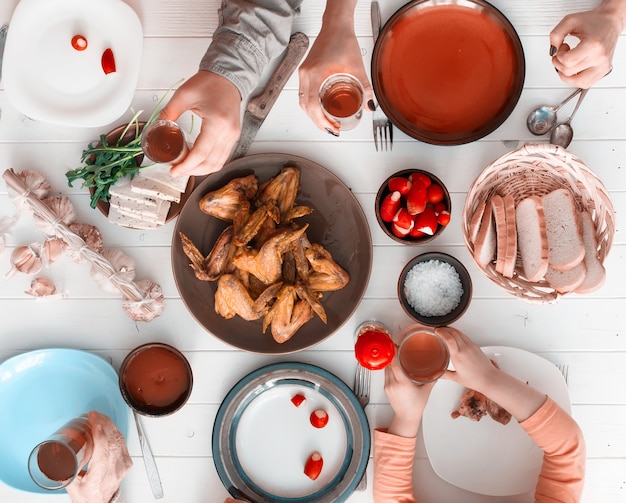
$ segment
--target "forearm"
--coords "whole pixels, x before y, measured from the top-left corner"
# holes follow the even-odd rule
[[[223,76],[229,80],[239,89],[242,99],[246,100],[251,92],[258,84],[261,76],[270,61],[281,53],[288,43],[291,33],[293,20],[298,12],[302,0],[257,0],[253,2],[241,0],[224,0],[219,12],[220,22],[213,36],[213,40],[201,61],[199,69],[213,72]]]
[[[322,20],[322,30],[346,30],[350,33],[354,33],[354,14],[357,2],[357,0],[327,0],[324,14]]]
[[[499,370],[494,367],[492,371],[486,374],[475,387],[476,391],[479,391],[505,409],[514,417],[519,421],[525,420],[538,410],[546,400],[546,396],[536,389],[508,374]]]
[[[626,0],[604,0],[596,7],[596,11],[608,14],[613,18],[616,19],[620,26],[620,32],[626,28]]]

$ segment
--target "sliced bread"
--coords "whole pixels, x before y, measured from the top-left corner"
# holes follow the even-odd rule
[[[586,275],[586,268],[583,260],[576,265],[569,269],[565,270],[556,270],[549,266],[544,279],[559,293],[567,293],[573,291],[583,283]]]
[[[507,243],[506,220],[506,212],[503,198],[499,195],[496,194],[491,197],[492,210],[495,224],[496,242],[496,272],[502,274],[504,270]]]
[[[541,197],[546,223],[548,246],[549,265],[553,269],[565,271],[570,269],[584,259],[585,251],[582,235],[582,227],[580,213],[576,207],[572,194],[566,189],[557,189]]]
[[[516,207],[516,218],[517,240],[521,261],[522,268],[525,278],[531,282],[536,282],[542,280],[548,268],[549,263],[548,258],[548,245],[544,211],[540,196],[529,196],[518,203]]]
[[[583,239],[585,246],[585,254],[584,261],[586,268],[586,275],[584,280],[575,290],[576,293],[584,294],[592,292],[598,289],[604,284],[606,273],[604,266],[598,257],[597,241],[595,231],[595,226],[589,213],[586,211],[581,214],[583,231]]]
[[[471,217],[469,227],[469,237],[472,244],[475,245],[483,216],[486,207],[486,203],[484,200],[479,202]]]
[[[503,199],[505,211],[506,233],[506,245],[504,257],[504,262],[502,274],[506,277],[511,278],[514,274],[517,257],[517,240],[515,206],[515,202],[513,196],[509,195],[505,195]]]
[[[478,264],[484,267],[491,262],[492,262],[496,251],[496,236],[492,208],[492,204],[486,204],[481,216],[481,220],[477,226],[478,228],[474,245],[474,258]]]

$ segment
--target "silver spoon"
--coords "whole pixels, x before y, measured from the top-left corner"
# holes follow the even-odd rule
[[[543,105],[532,111],[527,118],[527,126],[530,132],[535,135],[542,135],[548,133],[554,126],[556,124],[557,112],[560,108],[582,91],[582,89],[578,88],[560,103],[554,106]]]
[[[588,89],[582,91],[574,109],[569,117],[564,122],[557,124],[551,132],[550,143],[566,148],[568,147],[573,137],[573,130],[571,123],[573,117],[587,93]]]

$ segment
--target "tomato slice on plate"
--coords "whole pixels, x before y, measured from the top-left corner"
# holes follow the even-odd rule
[[[116,68],[115,59],[112,49],[108,48],[102,54],[101,62],[104,73],[108,74],[116,72]]]

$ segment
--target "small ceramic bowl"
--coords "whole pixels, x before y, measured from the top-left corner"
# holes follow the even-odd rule
[[[447,254],[438,252],[432,252],[419,255],[408,262],[401,272],[398,282],[398,296],[402,307],[408,316],[421,324],[433,327],[444,326],[448,325],[459,319],[466,311],[472,298],[472,284],[470,276],[464,265],[457,259]]]
[[[446,187],[440,179],[431,173],[420,169],[407,169],[395,173],[386,179],[380,187],[375,200],[375,212],[377,220],[382,230],[393,240],[399,243],[410,245],[418,245],[430,242],[442,233],[449,223],[449,219],[452,210],[450,196]],[[425,212],[433,212],[437,221],[433,234],[421,233],[417,232],[418,227],[414,224],[412,229],[408,235],[402,235],[398,233],[397,228],[394,232],[394,222],[389,222],[389,217],[384,217],[381,212],[381,206],[388,204],[384,201],[393,192],[390,188],[390,180],[397,178],[400,179],[408,179],[410,175],[424,176],[428,177],[431,185],[438,186],[442,189],[438,198],[433,197],[435,201],[441,199],[438,203],[428,203]],[[400,207],[407,208],[407,195],[402,195],[400,201]],[[418,214],[412,217],[417,223]],[[443,211],[447,215],[438,215]],[[418,225],[422,225],[422,220],[420,220]],[[432,189],[426,188],[427,192]],[[385,214],[385,208],[382,213]]]
[[[193,376],[190,364],[183,354],[172,346],[162,343],[147,343],[132,350],[123,360],[119,373],[119,383],[122,396],[129,406],[138,413],[147,416],[157,417],[171,414],[177,411],[187,402],[192,390]]]

